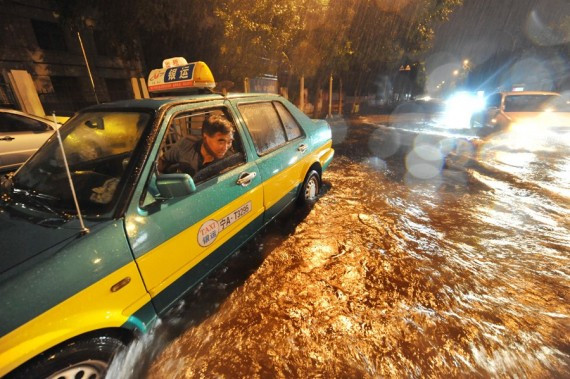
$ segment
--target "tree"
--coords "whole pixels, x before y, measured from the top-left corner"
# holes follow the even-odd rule
[[[404,56],[411,57],[427,48],[434,34],[433,28],[436,23],[446,19],[454,8],[461,4],[462,0],[283,0],[278,2],[267,0],[165,0],[159,2],[127,0],[58,0],[62,7],[63,18],[80,27],[91,14],[97,21],[97,27],[108,32],[111,40],[127,55],[137,51],[136,41],[140,40],[148,67],[159,67],[163,58],[182,55],[189,60],[204,60],[211,66],[218,79],[227,79],[240,82],[245,78],[267,73],[274,74],[281,72],[312,77],[315,88],[320,88],[331,73],[342,76],[348,88],[356,93],[366,91],[377,75],[394,69]]]
[[[436,23],[446,20],[454,8],[461,4],[463,0],[430,0],[408,1],[380,0],[330,0],[317,5],[306,19],[303,32],[298,35],[299,39],[288,53],[293,71],[313,78],[314,89],[318,91],[331,73],[342,77],[348,91],[358,94],[362,91],[370,90],[379,74],[394,71],[405,56],[412,60],[429,47],[434,35],[434,27]]]
[[[224,38],[220,45],[220,56],[224,63],[224,71],[234,78],[269,73],[275,74],[285,67],[293,67],[291,52],[296,44],[303,43],[301,35],[306,31],[308,22],[316,12],[320,10],[321,1],[315,0],[282,0],[278,2],[270,0],[222,0],[215,10],[216,16],[223,25],[224,33]],[[305,48],[311,48],[305,43]]]
[[[355,52],[350,63],[350,69],[347,74],[353,89],[357,95],[368,85],[373,82],[378,73],[394,71],[405,56],[414,61],[421,52],[425,51],[429,47],[434,35],[433,29],[436,23],[448,18],[453,8],[461,4],[462,0],[420,0],[412,2],[395,2],[401,6],[391,5],[386,1],[380,0],[376,1],[360,0],[349,33],[349,39],[352,43]]]

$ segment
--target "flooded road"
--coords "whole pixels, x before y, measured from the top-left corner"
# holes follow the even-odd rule
[[[237,378],[312,377],[335,378],[419,377],[570,377],[570,143],[567,138],[553,138],[540,145],[535,137],[530,145],[511,146],[502,139],[484,141],[407,131],[383,126],[381,118],[370,116],[348,123],[337,121],[333,126],[336,156],[324,177],[324,191],[311,210],[292,210],[273,223],[203,283],[170,320],[165,320],[155,335],[131,351],[129,356],[108,374],[141,376],[144,370],[148,378]]]

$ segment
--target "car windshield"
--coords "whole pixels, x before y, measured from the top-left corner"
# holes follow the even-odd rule
[[[125,181],[129,161],[145,127],[151,118],[150,114],[135,112],[90,112],[77,115],[62,127],[60,131],[63,147],[82,214],[87,217],[100,217],[110,213],[115,205],[119,188]],[[23,193],[39,198],[53,209],[68,213],[76,213],[73,197],[65,167],[62,151],[56,133],[48,141],[16,174],[14,178],[14,194]]]
[[[555,95],[510,95],[505,98],[505,112],[541,112],[547,109],[558,110],[558,107],[554,107],[555,102],[559,96]]]

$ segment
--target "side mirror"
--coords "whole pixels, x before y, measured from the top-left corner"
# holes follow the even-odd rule
[[[34,121],[36,122],[30,123],[30,130],[34,133],[42,133],[48,131],[53,131],[53,130],[49,125],[39,121]]]
[[[156,186],[161,197],[167,199],[187,196],[196,191],[196,187],[194,182],[190,175],[183,173],[174,173],[172,174],[161,174],[157,176],[156,182]]]
[[[88,127],[93,129],[104,130],[104,122],[102,118],[100,117],[96,117],[96,118],[85,121],[85,125]]]

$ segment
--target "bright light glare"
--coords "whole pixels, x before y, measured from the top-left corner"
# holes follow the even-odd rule
[[[467,92],[457,92],[450,97],[446,102],[445,115],[445,126],[457,129],[466,128],[470,128],[470,121],[472,114],[483,109],[485,104],[484,100],[482,96],[477,96]]]
[[[446,103],[449,108],[459,108],[465,111],[474,112],[479,111],[483,109],[485,104],[484,99],[480,96],[474,95],[470,93],[466,92],[457,92],[448,99]]]

